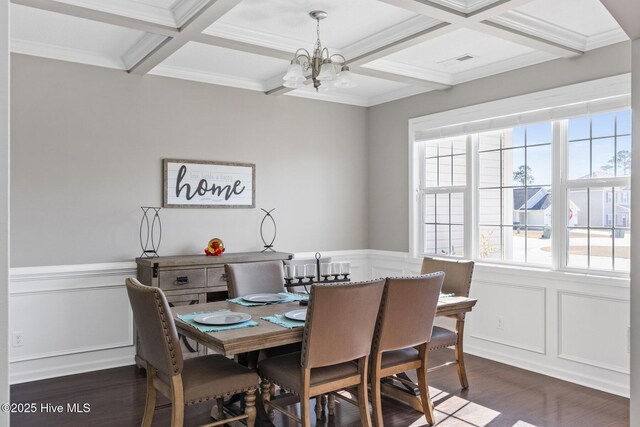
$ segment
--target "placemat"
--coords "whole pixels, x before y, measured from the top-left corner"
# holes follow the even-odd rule
[[[283,295],[288,298],[285,300],[273,303],[255,302],[249,302],[244,300],[243,297],[238,297],[231,299],[227,299],[227,301],[233,303],[244,306],[248,307],[257,306],[262,306],[270,304],[276,304],[304,300],[308,300],[308,294],[300,294],[288,292],[280,292],[279,295]]]
[[[230,325],[206,325],[197,323],[193,319],[200,314],[217,313],[215,312],[232,311],[227,309],[222,309],[224,310],[219,310],[207,312],[197,312],[185,314],[178,314],[177,317],[191,326],[195,328],[204,333],[225,331],[226,330],[237,329],[241,328],[258,326],[258,322],[251,320],[246,321],[241,323]]]
[[[265,320],[278,325],[286,328],[291,329],[299,327],[304,327],[305,323],[304,321],[300,321],[294,320],[287,318],[282,314],[277,314],[271,316],[261,317],[262,320]]]

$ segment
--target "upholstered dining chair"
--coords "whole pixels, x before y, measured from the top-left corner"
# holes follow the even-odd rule
[[[469,260],[455,260],[424,257],[421,272],[423,274],[440,271],[445,273],[444,283],[441,291],[446,294],[454,294],[457,296],[468,297],[469,295],[474,266],[474,262]],[[455,331],[445,328],[437,326],[433,327],[432,337],[428,350],[432,350],[454,346],[455,361],[446,363],[442,365],[431,367],[431,370],[452,364],[456,364],[460,383],[463,389],[468,388],[468,382],[464,363],[463,342],[465,319],[465,312],[451,317],[456,319]]]
[[[381,379],[416,369],[422,409],[429,425],[433,425],[435,421],[432,402],[429,395],[427,376],[427,353],[439,297],[445,275],[441,272],[408,278],[387,278],[381,302],[371,353],[371,385],[374,426],[383,427],[383,421],[381,403]],[[403,377],[402,382],[406,381]]]
[[[139,344],[139,357],[146,363],[147,381],[147,397],[142,423],[142,427],[151,427],[156,404],[156,390],[171,400],[172,412],[171,427],[183,427],[185,405],[220,399],[226,396],[245,392],[245,414],[236,417],[224,419],[206,426],[223,425],[234,420],[246,419],[247,426],[254,427],[256,417],[255,394],[260,380],[255,372],[221,355],[210,355],[184,360],[174,322],[166,299],[161,289],[142,285],[135,279],[129,277],[126,281],[126,286],[138,332]]]
[[[286,412],[276,404],[279,397],[271,400],[269,393],[272,383],[300,397],[301,418],[286,414],[306,427],[311,426],[310,398],[351,387],[357,387],[361,422],[363,426],[371,426],[371,419],[369,411],[367,382],[368,376],[368,362],[377,315],[384,286],[384,280],[335,285],[325,284],[313,285],[304,330],[302,351],[266,359],[260,362],[258,368],[262,381],[262,395],[267,412],[271,408]]]
[[[227,278],[229,297],[234,298],[255,293],[276,293],[285,291],[284,284],[284,270],[282,261],[266,261],[262,262],[226,264],[225,271]]]

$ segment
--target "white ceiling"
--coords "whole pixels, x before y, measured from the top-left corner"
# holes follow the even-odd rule
[[[576,57],[589,50],[626,40],[626,35],[599,0],[268,0],[12,0],[11,17],[12,51],[21,53],[118,69],[136,74],[147,73],[265,92],[270,96],[290,95],[364,106],[369,106],[431,90],[441,90],[460,83],[554,59]],[[321,41],[333,53],[343,53],[355,75],[356,88],[316,92],[311,85],[292,91],[282,87],[282,77],[295,50],[302,47],[311,50],[315,41],[316,24],[307,13],[317,9],[328,11],[329,17],[321,22]],[[470,60],[458,61],[461,56],[471,56]]]

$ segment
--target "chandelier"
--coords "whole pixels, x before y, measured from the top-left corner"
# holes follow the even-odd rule
[[[317,21],[317,39],[313,49],[313,54],[310,54],[306,49],[301,48],[296,51],[287,71],[283,78],[284,81],[283,86],[290,88],[298,88],[302,86],[307,79],[305,72],[311,71],[311,78],[316,91],[321,90],[328,90],[333,87],[340,88],[351,88],[356,86],[351,72],[346,64],[346,60],[343,55],[338,54],[330,55],[328,49],[322,46],[320,39],[320,20],[325,18],[329,15],[323,11],[316,10],[309,13],[310,17]],[[336,67],[340,69],[338,73]]]

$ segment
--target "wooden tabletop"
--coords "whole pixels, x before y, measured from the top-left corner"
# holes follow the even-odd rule
[[[261,319],[263,317],[279,314],[302,308],[298,302],[293,302],[260,306],[248,307],[226,301],[175,307],[171,309],[179,333],[200,342],[216,352],[226,356],[288,344],[302,342],[303,327],[289,329]],[[248,327],[218,332],[204,333],[176,317],[177,314],[186,314],[196,312],[209,312],[223,309],[250,314],[259,325],[254,327]],[[477,300],[463,297],[449,297],[439,299],[437,316],[449,316],[471,311]]]

